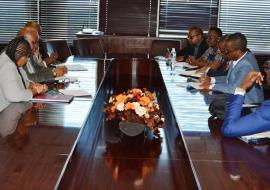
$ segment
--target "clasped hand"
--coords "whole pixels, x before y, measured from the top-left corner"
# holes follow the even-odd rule
[[[243,90],[247,90],[249,88],[255,83],[259,85],[262,85],[263,80],[264,82],[264,78],[263,76],[260,72],[256,72],[252,71],[253,72],[249,72],[244,80],[240,86],[240,88],[245,89]]]
[[[48,86],[44,84],[44,85],[37,83],[31,83],[29,87],[30,90],[32,91],[33,95],[45,93],[48,89]]]

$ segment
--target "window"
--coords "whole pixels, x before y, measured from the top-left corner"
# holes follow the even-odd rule
[[[38,5],[37,0],[12,0],[14,1],[6,0],[1,0],[0,3],[0,43],[5,44],[15,37],[19,29],[20,29],[24,26],[27,21],[32,20],[37,20],[38,14]]]
[[[100,25],[99,29],[107,34],[125,35],[156,36],[157,16],[157,12],[158,0],[100,0]]]
[[[218,11],[218,0],[160,0],[160,4],[159,27],[159,37],[183,37],[187,32],[190,27],[194,25],[201,27],[204,31],[208,31],[209,27],[217,25]]]
[[[248,48],[253,51],[262,52],[270,52],[270,1],[260,0],[248,0],[244,1],[234,0],[221,0],[220,9],[220,14],[219,25],[221,29],[222,29],[224,33],[229,33],[240,32],[246,35],[248,42]]]
[[[76,33],[81,30],[83,26],[86,26],[93,29],[98,29],[98,22],[97,18],[98,12],[98,4],[99,0],[67,0],[63,1],[49,0],[40,0],[40,23],[43,29],[42,36],[45,39],[66,39],[70,41],[76,37]]]

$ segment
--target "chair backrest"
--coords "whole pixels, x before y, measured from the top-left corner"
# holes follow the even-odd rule
[[[77,39],[73,40],[73,44],[75,52],[76,55],[85,56],[103,57],[104,57],[104,49],[102,44],[99,38],[79,38],[81,39]]]
[[[50,54],[53,52],[57,53],[58,55],[58,60],[61,61],[65,61],[68,57],[72,55],[71,51],[68,44],[66,40],[62,40],[62,39],[60,40],[48,40],[45,42],[45,46],[47,50],[47,53]]]
[[[160,56],[165,56],[168,47],[171,51],[171,49],[174,48],[177,50],[181,49],[180,48],[180,40],[165,40],[160,39],[156,40],[153,40],[152,43],[151,47],[150,54],[151,57]]]

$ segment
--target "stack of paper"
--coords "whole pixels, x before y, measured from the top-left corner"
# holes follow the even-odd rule
[[[182,67],[193,68],[197,68],[197,66],[191,65],[189,63],[185,62],[176,62],[175,65],[177,67]]]
[[[260,145],[268,143],[270,143],[270,131],[266,131],[268,132],[264,132],[251,135],[243,136],[239,138],[245,142],[256,145]]]
[[[268,132],[264,132],[251,135],[243,136],[241,137],[249,139],[252,138],[270,138],[270,131],[266,131]]]
[[[74,82],[78,81],[78,78],[73,76],[60,76],[62,77],[57,77],[54,79],[60,82]]]
[[[163,56],[155,56],[154,58],[158,61],[165,61],[169,59]]]
[[[89,70],[80,64],[60,64],[56,66],[63,66],[67,67],[68,71],[85,71]]]
[[[92,97],[92,95],[86,91],[85,90],[77,89],[61,89],[58,91],[65,95],[71,95],[77,97],[87,96]]]

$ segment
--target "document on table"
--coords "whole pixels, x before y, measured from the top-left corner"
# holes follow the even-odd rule
[[[270,138],[270,131],[266,131],[268,132],[264,132],[251,135],[243,136],[241,137],[244,138],[248,138],[246,139],[255,138],[266,138],[264,137],[269,138]]]
[[[193,68],[197,68],[197,66],[191,65],[189,63],[185,62],[176,62],[175,65],[177,67],[182,67]]]
[[[89,70],[80,64],[61,64],[56,66],[63,66],[67,67],[68,71],[85,71]]]
[[[196,73],[196,70],[190,70],[188,71],[178,71],[177,74],[183,76],[188,76],[192,77],[199,78],[204,74],[202,73]]]
[[[260,145],[268,143],[270,143],[270,131],[266,131],[268,132],[264,132],[251,135],[244,136],[240,137],[240,139],[248,143],[255,145]]]
[[[155,56],[154,58],[159,61],[165,61],[169,59],[163,56]]]
[[[56,77],[55,80],[61,82],[77,82],[78,80],[78,78],[73,76],[69,76],[65,75],[67,76]]]
[[[76,97],[80,97],[87,96],[91,98],[92,98],[92,95],[86,91],[81,89],[61,89],[58,91],[65,95],[71,95]]]

